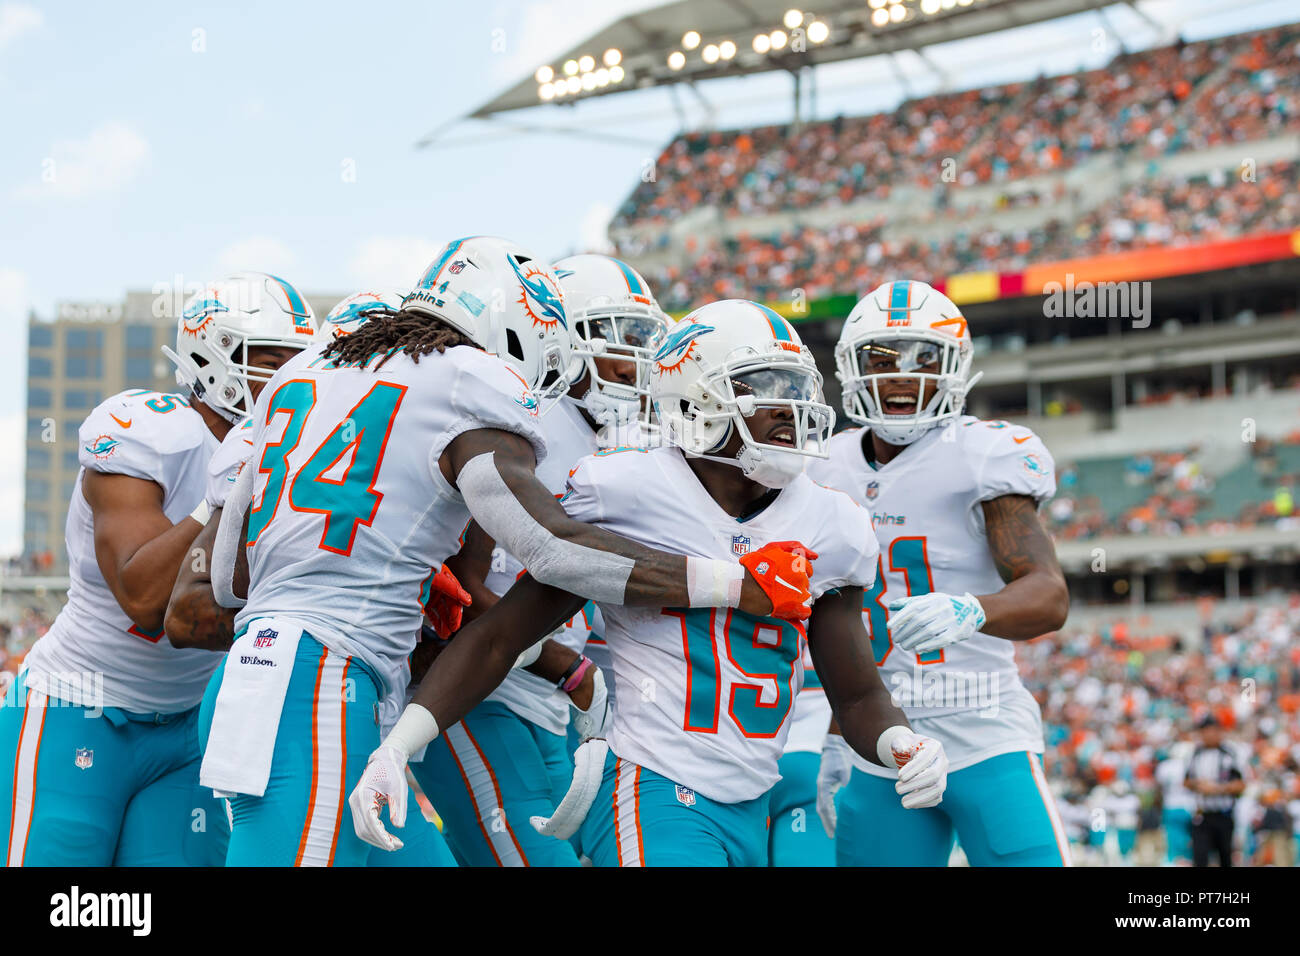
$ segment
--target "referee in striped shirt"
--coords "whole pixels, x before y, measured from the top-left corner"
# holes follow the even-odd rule
[[[1207,868],[1212,850],[1217,855],[1219,867],[1232,866],[1232,848],[1234,824],[1233,811],[1237,800],[1245,788],[1245,768],[1237,755],[1224,745],[1222,729],[1213,715],[1206,715],[1198,725],[1201,742],[1189,759],[1184,786],[1196,796],[1197,807],[1192,823],[1192,845],[1194,866]]]

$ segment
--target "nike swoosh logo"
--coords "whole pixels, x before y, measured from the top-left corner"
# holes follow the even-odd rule
[[[118,418],[110,412],[110,417],[120,426],[123,428],[127,428],[131,427],[132,419],[128,419],[124,421]]]
[[[247,439],[243,439],[244,443],[245,443],[251,446],[254,445],[254,441]]]
[[[1023,443],[1028,440],[1033,436],[1027,435],[1028,436],[1018,437],[1013,436],[1013,441],[1019,444]]]
[[[801,591],[801,589],[788,583],[778,575],[773,575],[774,578],[777,582],[786,587],[797,592]]]

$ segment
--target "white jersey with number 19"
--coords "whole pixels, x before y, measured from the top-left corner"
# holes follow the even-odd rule
[[[247,548],[250,577],[248,602],[235,618],[237,629],[258,617],[276,615],[292,619],[333,652],[357,657],[372,668],[382,681],[381,696],[400,686],[420,629],[424,583],[458,547],[459,536],[470,518],[464,499],[443,477],[438,462],[450,441],[468,430],[495,429],[516,433],[531,442],[540,462],[546,445],[538,427],[537,400],[521,377],[501,359],[467,345],[413,359],[404,353],[393,354],[382,365],[377,355],[364,367],[339,365],[319,354],[280,373],[264,388],[249,467],[255,469]]]
[[[609,744],[614,753],[719,802],[736,803],[759,797],[779,780],[778,764],[792,720],[790,712],[804,680],[803,651],[807,640],[804,625],[725,608],[655,608],[600,605],[614,666],[617,698]],[[814,600],[835,587],[869,587],[875,576],[877,554],[867,511],[846,496],[799,476],[762,510],[742,521],[724,512],[695,476],[679,448],[663,447],[649,451],[616,449],[586,457],[572,473],[562,503],[570,515],[651,547],[690,556],[737,561],[741,555],[773,542],[797,540],[819,554],[813,565],[812,590]]]

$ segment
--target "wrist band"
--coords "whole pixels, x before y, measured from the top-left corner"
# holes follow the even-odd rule
[[[909,728],[901,725],[895,725],[882,732],[878,739],[877,746],[877,754],[883,767],[897,769],[898,765],[893,756],[892,747],[893,741],[902,735],[909,735],[913,733]]]
[[[584,655],[579,656],[556,682],[558,688],[568,694],[579,685],[588,669],[592,666],[592,661]]]
[[[439,730],[436,720],[428,710],[419,704],[413,703],[407,705],[396,724],[380,746],[390,746],[402,753],[407,758],[438,736]]]
[[[205,497],[189,516],[201,525],[206,525],[211,516],[212,510]]]
[[[739,606],[745,571],[741,565],[723,560],[687,557],[687,575],[688,607],[734,607]]]

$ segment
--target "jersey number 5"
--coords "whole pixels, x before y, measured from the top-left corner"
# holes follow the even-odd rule
[[[296,379],[279,387],[267,406],[267,424],[277,415],[289,416],[280,440],[266,445],[257,471],[268,476],[262,498],[249,516],[248,547],[252,547],[275,516],[288,479],[288,503],[291,510],[325,515],[324,528],[318,548],[345,556],[350,555],[358,526],[372,524],[384,494],[374,490],[394,421],[407,387],[378,381],[317,447],[289,480],[289,457],[297,447],[316,400],[314,381]]]

